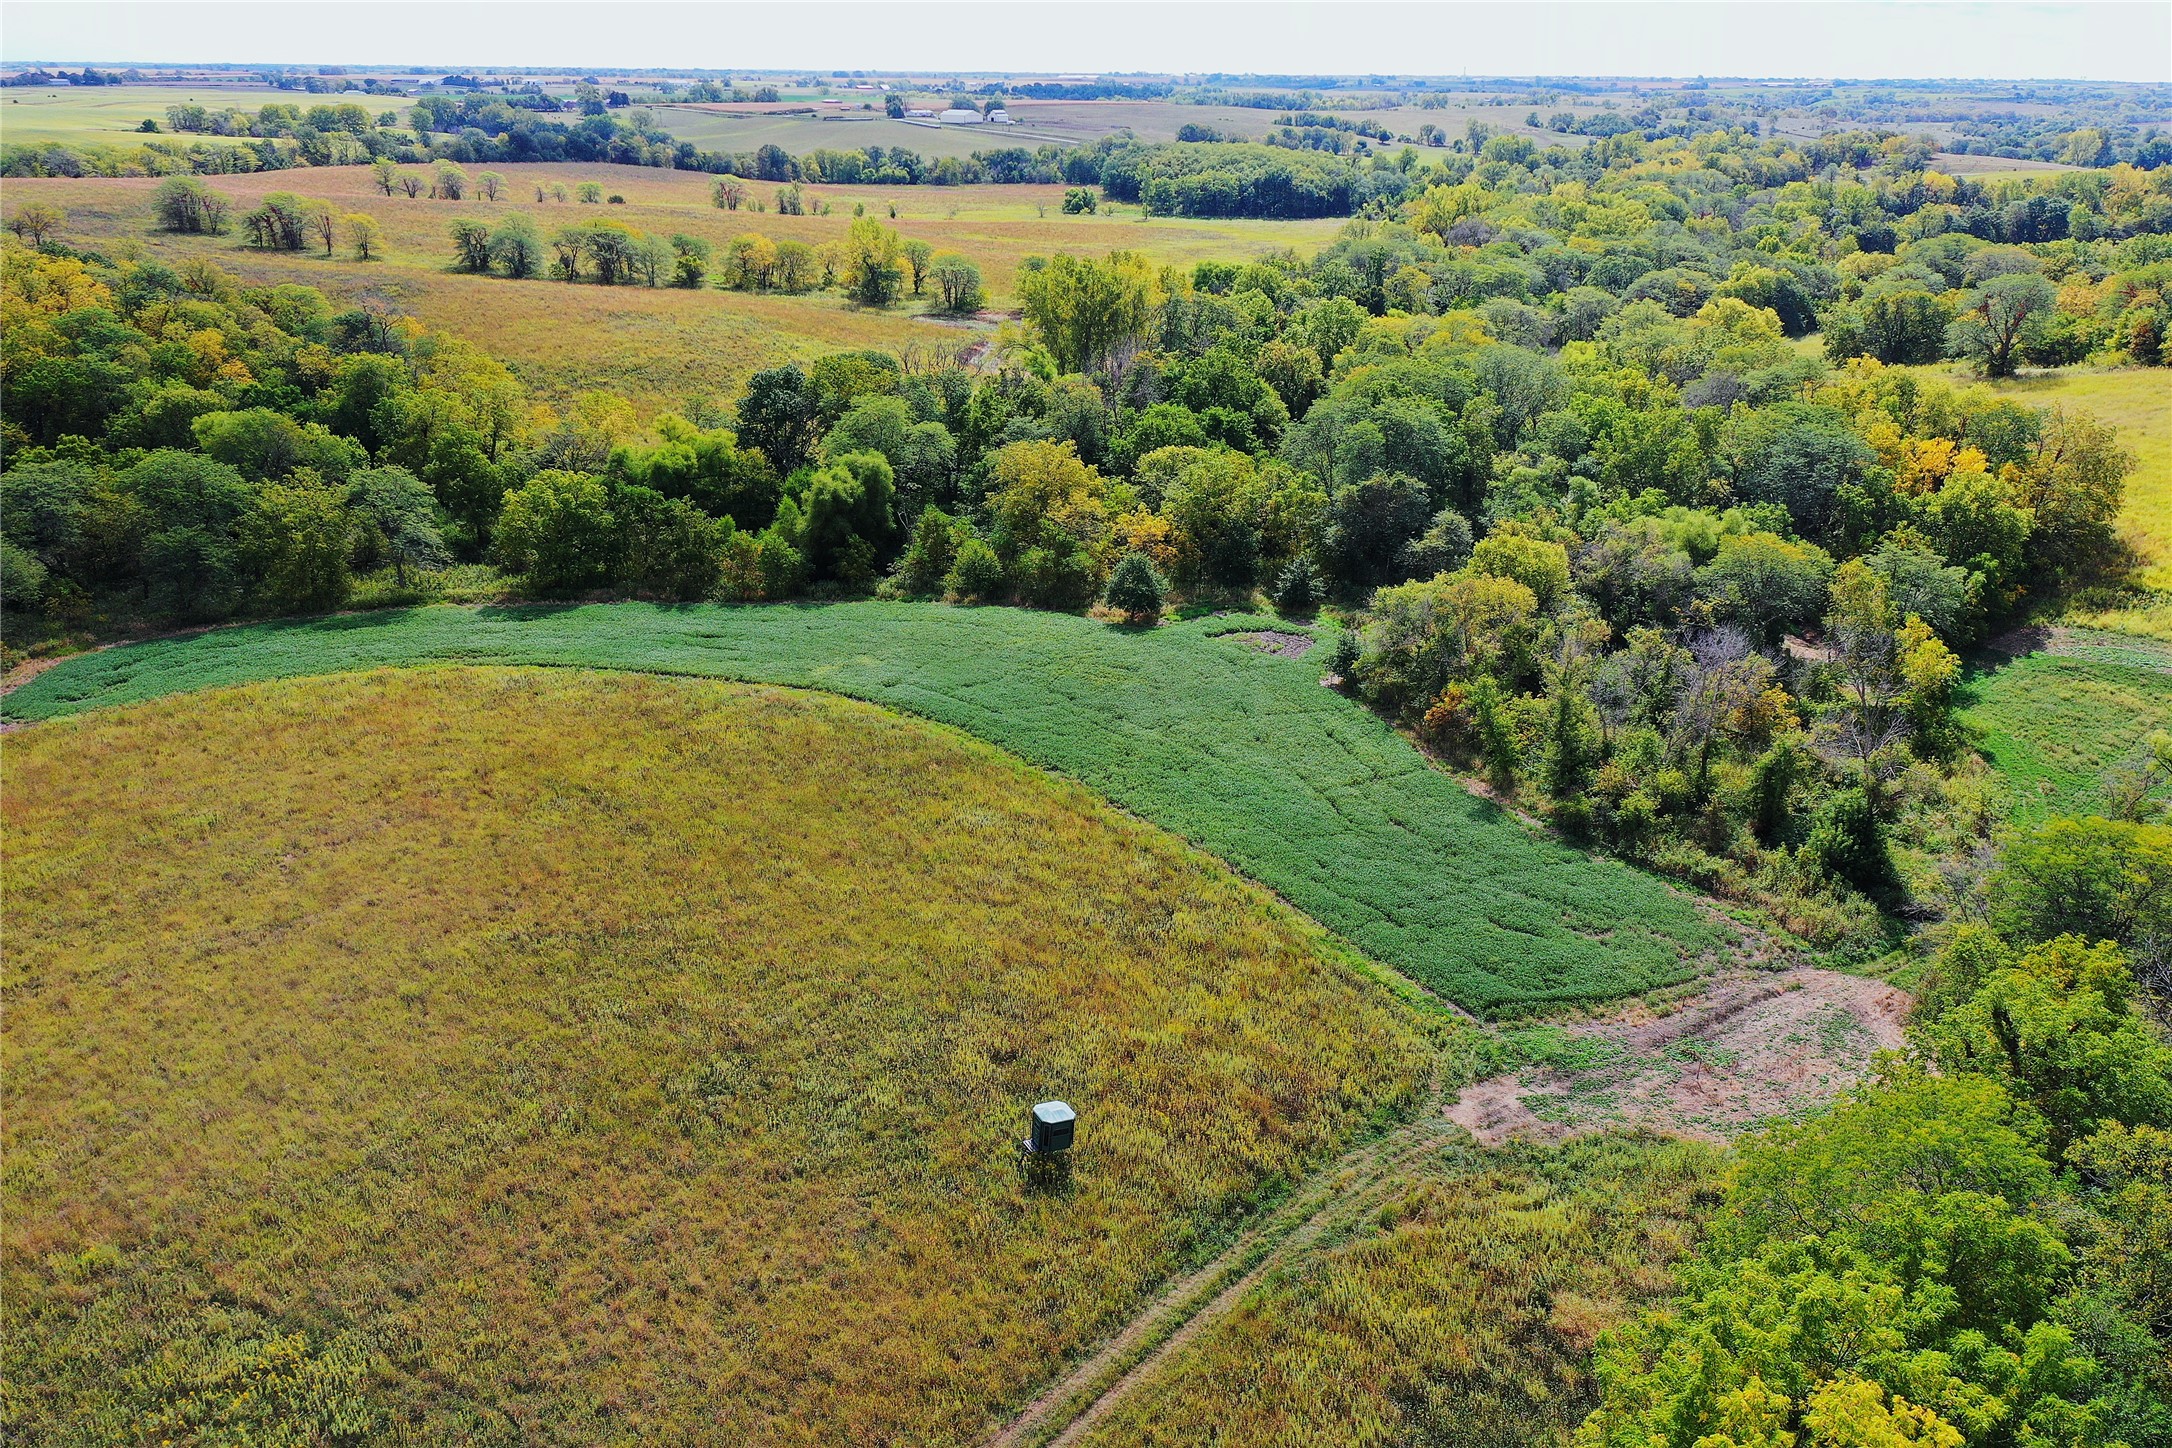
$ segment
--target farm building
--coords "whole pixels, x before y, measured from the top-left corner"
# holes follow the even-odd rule
[[[938,117],[939,121],[945,124],[981,124],[983,117],[977,112],[969,109],[957,108],[943,110]]]

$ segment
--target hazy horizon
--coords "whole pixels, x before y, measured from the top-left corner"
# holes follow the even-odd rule
[[[1987,80],[2158,83],[2172,81],[2172,5],[2106,0],[2075,4],[1969,3],[1872,4],[1865,0],[1715,4],[1590,3],[1523,5],[1491,3],[1142,4],[1064,0],[915,4],[908,0],[802,0],[795,4],[640,3],[609,6],[613,25],[597,32],[593,5],[522,4],[516,26],[503,0],[433,5],[414,28],[391,23],[402,3],[73,2],[0,5],[0,63],[108,66],[265,65],[466,69],[804,71],[1365,75],[1813,81]]]

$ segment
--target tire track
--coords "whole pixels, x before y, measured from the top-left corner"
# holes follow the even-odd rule
[[[1411,1159],[1444,1140],[1445,1127],[1435,1101],[1413,1120],[1355,1148],[1318,1173],[1308,1187],[1213,1260],[1170,1286],[1093,1354],[1034,1397],[1011,1422],[988,1439],[986,1448],[1072,1448],[1122,1399],[1149,1379],[1190,1341],[1229,1312],[1274,1267],[1318,1240],[1326,1231],[1374,1209]]]

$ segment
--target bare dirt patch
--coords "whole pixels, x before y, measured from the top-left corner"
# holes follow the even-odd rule
[[[1534,1061],[1530,1067],[1467,1087],[1445,1113],[1488,1146],[1513,1138],[1548,1141],[1612,1127],[1648,1129],[1722,1142],[1776,1118],[1794,1116],[1832,1099],[1865,1077],[1877,1050],[1898,1049],[1909,996],[1885,983],[1812,967],[1799,967],[1779,973],[1726,975],[1662,1015],[1643,1005],[1605,1019],[1512,1030],[1509,1037]]]
[[[1263,630],[1254,632],[1234,633],[1226,636],[1260,652],[1290,659],[1300,659],[1317,646],[1317,640],[1307,635],[1274,630]]]

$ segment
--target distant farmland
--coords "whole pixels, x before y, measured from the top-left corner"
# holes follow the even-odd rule
[[[543,231],[606,217],[661,235],[688,233],[718,245],[748,231],[818,243],[842,238],[857,205],[910,238],[964,254],[982,268],[994,307],[1012,306],[1019,266],[1027,255],[1131,249],[1182,267],[1206,259],[1248,261],[1277,246],[1315,247],[1334,235],[1340,221],[1147,220],[1132,207],[1088,217],[1061,214],[1062,186],[809,186],[806,191],[831,214],[795,216],[714,207],[710,176],[632,165],[490,166],[508,179],[506,199],[455,203],[384,195],[362,167],[312,168],[205,178],[243,211],[268,192],[292,191],[377,217],[388,238],[382,261],[253,250],[238,237],[174,236],[154,231],[152,178],[10,181],[10,198],[47,200],[69,212],[68,236],[91,246],[127,239],[170,265],[203,255],[254,284],[304,283],[346,302],[369,299],[432,326],[482,341],[539,392],[555,401],[598,387],[626,397],[644,413],[733,396],[754,370],[845,348],[961,344],[971,337],[918,319],[930,302],[909,297],[891,310],[857,310],[835,292],[798,295],[517,281],[455,272],[449,227],[526,211]],[[625,205],[595,206],[535,200],[535,185],[571,187],[596,180]],[[769,204],[777,187],[751,183],[752,194]]]

